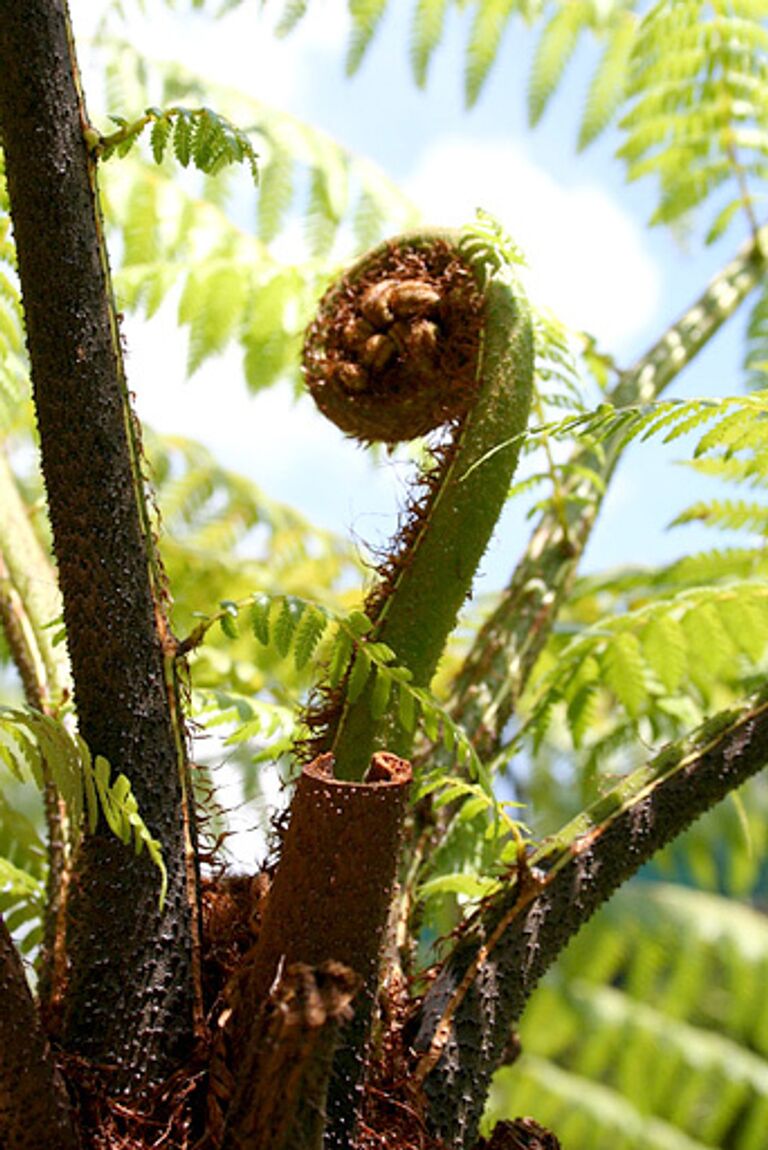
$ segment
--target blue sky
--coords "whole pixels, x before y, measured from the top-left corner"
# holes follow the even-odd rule
[[[626,185],[621,166],[613,157],[617,136],[610,131],[582,156],[574,147],[589,72],[590,52],[580,53],[541,125],[533,132],[526,123],[525,94],[534,40],[519,21],[508,29],[499,58],[478,104],[468,112],[463,103],[462,74],[467,15],[453,13],[433,62],[426,91],[416,89],[408,64],[408,30],[414,0],[392,0],[380,31],[357,77],[344,77],[345,15],[341,0],[314,0],[307,21],[286,41],[277,42],[256,0],[250,0],[213,26],[207,17],[152,5],[152,16],[130,22],[130,37],[157,56],[174,54],[204,75],[239,86],[323,128],[347,146],[376,161],[417,199],[431,223],[461,223],[480,205],[494,212],[530,255],[532,295],[573,325],[588,329],[627,366],[688,305],[739,244],[736,232],[708,251],[694,238],[687,249],[666,231],[643,228],[655,204],[651,185]],[[192,435],[209,443],[226,465],[246,472],[274,497],[287,500],[325,524],[381,544],[390,531],[401,490],[402,468],[386,460],[377,466],[317,416],[307,402],[294,407],[285,389],[247,397],[234,353],[206,366],[191,382],[184,379],[184,340],[171,333],[168,314],[148,325],[128,323],[129,371],[141,415],[160,429]],[[665,533],[667,522],[701,490],[695,479],[672,462],[684,452],[678,443],[672,453],[657,447],[634,448],[617,475],[587,557],[588,568],[663,560],[718,541],[696,527]],[[742,316],[682,378],[674,394],[716,394],[737,388]],[[490,550],[483,590],[504,582],[524,539],[525,527],[512,511]],[[81,0],[72,4],[76,32],[86,31],[95,6]],[[213,421],[211,395],[227,418]],[[306,482],[308,459],[312,460],[312,484]]]

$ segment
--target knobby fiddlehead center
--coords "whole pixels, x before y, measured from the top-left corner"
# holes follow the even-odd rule
[[[468,264],[457,256],[456,247],[439,238],[414,236],[388,242],[354,267],[326,293],[308,333],[304,354],[304,369],[307,385],[321,411],[346,433],[365,442],[377,441],[391,444],[419,437],[450,421],[462,418],[473,404],[480,386],[477,368],[483,299]]]

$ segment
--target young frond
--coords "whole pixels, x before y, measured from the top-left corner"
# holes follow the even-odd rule
[[[175,107],[164,110],[150,106],[136,121],[129,122],[122,117],[111,117],[118,126],[117,131],[107,136],[96,136],[95,151],[104,161],[115,155],[124,156],[129,152],[148,126],[152,124],[150,140],[152,154],[157,165],[162,163],[170,147],[181,166],[186,167],[191,163],[201,172],[213,175],[229,164],[245,163],[249,169],[254,183],[258,183],[258,165],[256,153],[248,135],[224,117],[206,107],[194,109]]]

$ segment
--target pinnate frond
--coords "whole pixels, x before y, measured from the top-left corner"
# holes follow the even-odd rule
[[[260,593],[238,603],[226,601],[215,614],[203,618],[183,644],[183,649],[196,649],[217,622],[228,639],[240,638],[239,623],[245,619],[253,637],[279,660],[291,660],[295,669],[301,671],[313,663],[321,662],[325,669],[324,679],[331,690],[342,690],[350,704],[360,698],[367,687],[372,686],[369,701],[372,719],[380,719],[386,714],[397,715],[400,722],[412,732],[419,724],[430,741],[446,747],[455,761],[469,771],[471,776],[485,778],[485,773],[467,736],[442,705],[428,690],[412,684],[410,670],[397,664],[394,653],[387,645],[370,637],[371,621],[362,611],[342,615],[323,604],[295,596]]]
[[[541,676],[525,731],[538,744],[546,735],[557,705],[564,704],[565,719],[575,746],[581,744],[589,727],[582,714],[592,692],[608,691],[614,705],[632,722],[665,709],[667,699],[683,691],[706,704],[709,695],[721,682],[736,681],[748,666],[759,666],[768,649],[768,582],[761,579],[693,589],[657,599],[622,614],[605,616],[558,650],[552,666]]]
[[[732,218],[739,202],[754,226],[753,198],[762,182],[768,153],[768,134],[764,129],[768,92],[768,42],[764,6],[744,0],[726,6],[705,4],[703,0],[685,0],[677,3],[658,3],[648,12],[639,28],[630,66],[627,93],[632,105],[619,125],[627,136],[618,154],[625,160],[629,179],[652,175],[659,184],[659,201],[651,223],[674,223],[710,200],[717,213],[708,238],[718,238]]]
[[[160,900],[165,898],[166,872],[159,842],[151,835],[140,813],[128,779],[121,772],[113,779],[110,764],[101,756],[93,757],[81,736],[71,733],[60,720],[33,710],[20,711],[2,707],[0,711],[0,761],[19,782],[31,780],[42,790],[47,775],[51,778],[67,808],[70,825],[76,840],[83,830],[83,819],[90,833],[94,833],[100,817],[104,818],[112,833],[127,845],[132,844],[137,854],[144,848],[161,875]]]
[[[152,154],[156,163],[161,164],[170,149],[183,168],[191,164],[200,171],[212,175],[231,164],[244,163],[249,169],[254,182],[258,182],[258,169],[257,156],[249,136],[225,117],[207,107],[193,109],[177,106],[166,109],[150,107],[137,120],[129,121],[121,116],[111,116],[118,130],[107,136],[101,135],[95,143],[95,150],[101,159],[106,160],[115,155],[125,157],[151,124],[150,142]]]

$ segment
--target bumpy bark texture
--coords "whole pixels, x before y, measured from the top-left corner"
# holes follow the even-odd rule
[[[68,1048],[114,1068],[116,1087],[126,1090],[158,1081],[173,1069],[192,1036],[191,931],[185,873],[181,778],[149,573],[148,541],[141,519],[136,461],[131,450],[125,385],[91,164],[83,134],[83,115],[65,7],[61,0],[0,1],[0,120],[26,320],[34,393],[80,730],[90,747],[129,777],[146,822],[162,844],[170,881],[164,911],[158,905],[157,874],[145,854],[138,859],[102,826],[84,841],[71,891],[68,945],[71,968],[62,1038]]]
[[[48,1044],[18,956],[4,922],[0,917],[0,1144],[4,1150],[36,1150],[48,1146],[61,1150],[78,1150],[80,1144],[65,1088],[56,1070]]]

